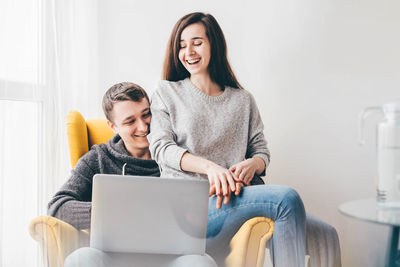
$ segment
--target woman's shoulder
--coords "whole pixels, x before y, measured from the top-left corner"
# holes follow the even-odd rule
[[[175,81],[161,80],[158,83],[152,96],[152,100],[156,98],[162,99],[164,101],[169,102],[181,97],[188,90],[183,90],[183,89],[186,85],[186,80]]]
[[[185,80],[174,81],[164,80],[160,80],[157,85],[156,90],[156,91],[165,90],[174,90],[174,91],[179,89],[185,86]]]
[[[226,87],[226,89],[230,90],[230,94],[234,97],[241,99],[242,101],[251,102],[252,102],[254,98],[252,94],[249,91],[242,88],[240,88]]]

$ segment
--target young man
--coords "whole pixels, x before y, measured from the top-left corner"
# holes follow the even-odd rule
[[[72,225],[78,229],[90,229],[92,189],[93,176],[98,173],[113,174],[122,174],[123,165],[127,175],[160,176],[158,165],[151,159],[147,137],[150,127],[151,115],[149,99],[144,89],[134,83],[124,82],[112,86],[105,94],[103,98],[103,110],[107,119],[107,123],[115,134],[107,144],[94,145],[89,152],[80,158],[67,181],[55,195],[48,204],[48,211],[49,215],[56,217]],[[78,266],[114,267],[121,266],[140,266],[144,261],[152,266],[191,266],[198,266],[215,267],[216,265],[213,259],[207,255],[164,255],[124,253],[107,253],[91,248],[81,248],[69,255],[65,262],[65,267]]]

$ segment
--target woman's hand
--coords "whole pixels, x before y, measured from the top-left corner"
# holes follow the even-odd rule
[[[213,162],[203,158],[193,155],[186,151],[182,156],[180,166],[183,171],[188,171],[207,175],[208,181],[209,179],[210,187],[215,184],[215,193],[218,197],[222,195],[226,196],[229,194],[229,190],[235,193],[236,189],[236,184],[239,180],[237,176],[231,171]]]
[[[227,196],[217,195],[216,208],[219,209],[220,209],[222,205],[222,200],[225,205],[226,205],[229,203],[231,196],[232,192],[230,189],[228,186],[229,192]],[[239,182],[236,183],[236,188],[235,195],[237,196],[240,194],[241,190],[244,186],[243,183]],[[210,197],[216,193],[216,189],[215,185],[210,185],[209,197]]]
[[[206,174],[208,178],[210,185],[211,186],[215,185],[215,194],[218,196],[228,196],[228,195],[230,191],[235,192],[236,190],[236,181],[238,181],[238,178],[234,173],[227,169],[222,167],[217,164],[213,163],[211,163],[206,169]],[[221,191],[222,188],[222,193]]]
[[[265,168],[265,164],[263,160],[260,158],[256,157],[254,158],[250,158],[235,164],[228,169],[233,173],[234,173],[237,178],[238,176],[238,181],[242,182],[246,185],[250,185],[250,182],[253,178],[255,173],[261,174],[264,170]]]

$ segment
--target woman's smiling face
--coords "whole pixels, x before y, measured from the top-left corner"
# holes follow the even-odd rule
[[[186,27],[182,32],[180,39],[180,48],[178,56],[181,63],[191,75],[206,74],[208,75],[208,66],[210,61],[211,55],[211,50],[209,41],[206,34],[206,29],[202,23],[195,23]]]

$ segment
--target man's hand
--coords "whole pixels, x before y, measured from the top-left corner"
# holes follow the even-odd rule
[[[219,209],[222,207],[222,201],[226,206],[229,202],[231,197],[232,192],[230,189],[230,187],[228,187],[228,194],[225,196],[221,195],[217,195],[216,208]],[[235,195],[237,196],[240,194],[241,190],[244,186],[243,183],[239,182],[237,182],[236,185]],[[215,194],[216,194],[216,186],[214,185],[210,185],[209,197],[210,197]]]

